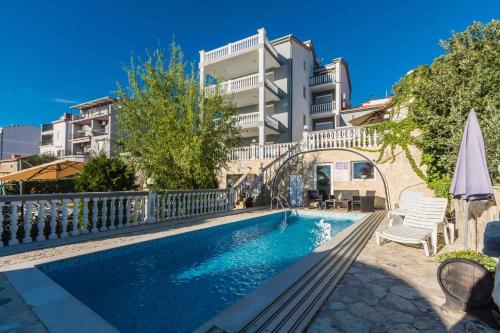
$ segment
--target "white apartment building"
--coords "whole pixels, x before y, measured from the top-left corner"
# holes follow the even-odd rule
[[[342,126],[340,111],[350,107],[351,85],[348,64],[341,58],[334,59],[331,63],[323,65],[317,56],[311,41],[301,41],[292,35],[285,36],[269,41],[265,28],[260,28],[257,34],[209,51],[201,50],[199,66],[201,84],[207,92],[214,91],[216,80],[220,83],[220,89],[232,95],[237,107],[237,122],[241,129],[240,135],[244,144],[258,143],[259,145],[298,141],[302,138],[304,125],[313,130],[332,129]]]
[[[92,156],[102,152],[106,153],[108,156],[112,155],[113,151],[111,142],[115,139],[116,127],[116,118],[119,108],[116,103],[116,99],[109,97],[103,97],[98,99],[79,104],[71,107],[74,110],[78,110],[78,114],[65,114],[58,120],[46,125],[42,125],[41,141],[42,143],[40,147],[41,152],[50,152],[62,159],[66,159],[78,161],[88,161]]]

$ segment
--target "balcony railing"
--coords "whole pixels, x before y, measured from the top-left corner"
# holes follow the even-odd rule
[[[344,148],[371,148],[380,146],[380,138],[376,130],[372,131],[365,128],[357,127],[346,127],[337,129],[309,132],[305,132],[303,140],[299,142],[301,146],[300,150],[303,152],[321,149]],[[298,143],[294,142],[290,143],[263,145],[255,145],[237,148],[232,150],[229,156],[231,160],[251,160],[272,159],[276,158],[290,149]]]
[[[319,104],[315,104],[310,106],[310,113],[311,115],[315,114],[330,113],[335,109],[335,103],[333,100],[332,102]]]
[[[272,159],[276,158],[287,151],[297,143],[291,142],[289,143],[274,144],[260,145],[254,145],[242,147],[234,149],[230,152],[229,158],[232,160],[251,160]]]
[[[328,73],[312,77],[310,80],[310,86],[313,86],[328,83],[335,82],[335,73],[333,72],[328,72]]]
[[[222,47],[206,52],[204,56],[204,61],[207,62],[212,61],[226,57],[232,54],[237,53],[246,49],[256,46],[259,42],[259,35],[257,34],[232,43],[230,43]]]
[[[109,192],[66,194],[15,195],[0,196],[0,222],[4,231],[0,246],[13,246],[22,243],[42,242],[66,237],[77,238],[90,233],[95,233],[153,223],[168,223],[175,220],[214,214],[230,211],[232,207],[232,191],[224,190],[181,190],[177,191],[153,192]]]
[[[231,80],[221,82],[219,86],[221,91],[221,92],[230,93],[249,88],[257,85],[259,76],[258,74],[253,74],[246,76],[242,77]],[[216,92],[216,85],[212,85],[205,88],[206,94],[212,94]]]
[[[259,113],[257,112],[253,112],[251,113],[239,114],[234,116],[234,118],[238,127],[242,128],[255,127],[258,125],[259,117]],[[274,118],[271,116],[266,116],[266,120],[265,121],[268,126],[274,129],[279,130],[279,121]]]
[[[74,115],[72,115],[72,120],[90,119],[104,115],[109,115],[109,111],[108,109],[102,110],[101,108],[101,110],[90,112],[86,111],[86,112]]]

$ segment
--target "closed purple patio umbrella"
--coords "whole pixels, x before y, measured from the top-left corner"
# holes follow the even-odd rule
[[[469,201],[478,200],[485,200],[490,198],[492,194],[492,184],[487,165],[483,137],[479,123],[474,109],[472,109],[468,117],[466,125],[463,133],[461,145],[450,190],[450,194],[452,194],[453,198],[460,199],[465,201],[464,215],[464,247],[468,250],[468,227]]]

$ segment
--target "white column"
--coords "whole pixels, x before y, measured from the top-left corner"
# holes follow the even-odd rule
[[[45,221],[45,201],[39,201],[38,220],[37,218],[36,224],[37,234],[35,240],[36,241],[40,241],[45,239],[44,233]],[[3,217],[3,214],[0,214],[0,224]],[[0,203],[0,210],[2,207],[3,203]]]
[[[8,244],[11,245],[15,245],[19,244],[19,242],[17,238],[18,224],[18,215],[17,210],[18,206],[18,202],[14,201],[12,202],[11,202],[10,223],[9,229],[10,231],[10,239]]]
[[[107,230],[114,230],[116,229],[115,222],[115,211],[116,197],[111,197],[110,202],[110,218],[109,216],[110,224]]]
[[[74,200],[73,198],[73,210],[72,227],[71,236],[77,236],[79,233],[78,228],[79,208],[79,204],[80,200],[79,198],[75,198]],[[43,217],[45,218],[44,208],[43,210]],[[43,202],[45,201],[41,201],[40,203],[41,207]],[[42,210],[41,210],[39,214],[41,214]],[[40,234],[40,228],[39,230],[39,236]]]
[[[97,233],[99,230],[97,226],[98,220],[98,202],[99,198],[98,197],[94,197],[92,200],[93,204],[92,211],[92,227],[91,232],[93,233]]]
[[[204,62],[205,52],[204,50],[200,50],[199,53],[200,57],[199,66],[199,73],[200,89],[203,90],[204,88],[205,83],[205,79]]]
[[[258,51],[259,59],[258,68],[259,80],[258,85],[259,89],[258,100],[258,109],[259,115],[258,119],[259,133],[259,145],[265,145],[265,73],[266,68],[265,57],[265,28],[258,29],[259,37],[259,47]]]
[[[25,233],[23,241],[23,243],[28,243],[32,242],[31,234],[32,224],[31,222],[32,218],[32,208],[33,202],[31,201],[26,201],[25,204],[26,210],[25,208],[24,223],[24,229]]]
[[[86,234],[89,233],[88,226],[88,206],[90,198],[84,198],[83,201],[82,220],[82,234]]]
[[[101,217],[101,231],[107,229],[107,204],[108,198],[104,196],[103,198],[102,196],[102,200]]]
[[[123,227],[123,197],[120,196],[118,199],[118,221],[117,228],[119,229]]]
[[[50,209],[50,230],[49,239],[57,239],[56,229],[57,223],[57,217],[56,204],[56,200],[53,199],[49,201],[51,206]]]
[[[131,225],[130,221],[131,213],[131,201],[133,198],[132,196],[128,196],[124,198],[126,199],[126,204],[125,221],[125,227],[127,227]]]
[[[68,231],[67,233],[68,223],[68,199],[63,199],[62,202],[62,225],[61,238],[65,238],[69,236]]]

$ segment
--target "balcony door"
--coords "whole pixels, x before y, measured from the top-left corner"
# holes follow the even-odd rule
[[[314,189],[318,190],[322,196],[324,200],[328,199],[330,194],[332,193],[332,164],[318,164],[314,166]]]

